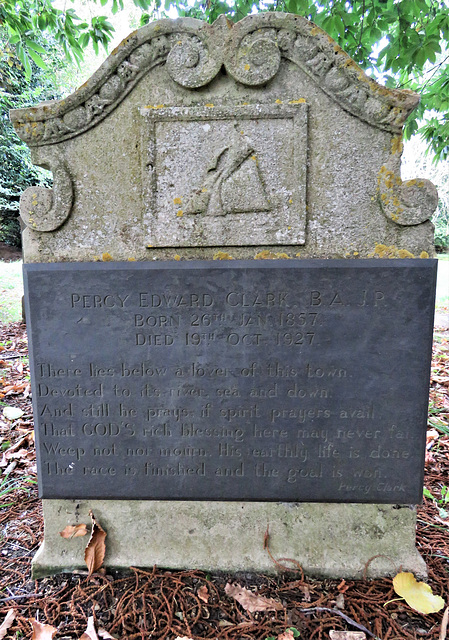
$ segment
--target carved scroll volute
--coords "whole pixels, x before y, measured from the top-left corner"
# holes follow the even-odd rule
[[[48,232],[56,230],[66,221],[70,214],[73,202],[73,185],[63,159],[57,149],[48,147],[38,147],[32,150],[32,159],[33,163],[49,170],[53,173],[54,186],[52,190],[41,187],[30,187],[23,192],[20,201],[20,215],[24,223],[32,230],[43,232]]]
[[[172,47],[166,62],[166,68],[171,78],[180,85],[190,89],[198,88],[206,85],[214,78],[222,66],[223,60],[221,51],[214,49],[212,39],[203,36],[201,39],[198,35],[191,33],[180,33],[177,37],[177,41]]]
[[[238,29],[234,26],[230,41],[228,42],[225,60],[225,66],[229,74],[237,81],[250,86],[259,86],[265,84],[275,76],[279,68],[281,60],[281,53],[278,46],[275,29],[267,28],[253,31],[241,37],[238,33]]]
[[[418,179],[402,181],[396,159],[392,155],[388,162],[381,167],[378,178],[379,198],[382,209],[386,217],[399,225],[410,226],[421,224],[431,218],[438,204],[438,192],[433,183],[426,179]]]

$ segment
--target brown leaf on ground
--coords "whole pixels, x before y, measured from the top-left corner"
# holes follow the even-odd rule
[[[209,599],[209,595],[208,590],[206,585],[202,585],[198,590],[197,594],[200,599],[207,604]]]
[[[86,630],[81,637],[80,640],[99,640],[98,636],[95,629],[94,620],[93,616],[89,616],[91,617],[88,617],[88,622]]]
[[[90,538],[86,547],[84,556],[88,571],[88,578],[94,572],[102,566],[105,554],[105,540],[107,533],[102,528],[96,520],[91,510],[89,512],[92,522],[92,530]]]
[[[443,617],[440,631],[439,640],[446,640],[447,634],[447,630],[449,618],[449,607],[446,607]]]
[[[331,630],[329,633],[331,640],[366,640],[366,636],[364,632],[344,631],[337,631]]]
[[[287,629],[285,632],[278,635],[277,640],[293,640],[295,636],[294,635],[293,631],[291,629]]]
[[[60,532],[60,536],[66,539],[71,539],[77,537],[85,536],[87,533],[87,528],[86,524],[83,523],[75,525],[67,525],[64,530]]]
[[[234,598],[247,611],[251,613],[259,611],[270,611],[283,609],[283,605],[275,600],[259,596],[239,585],[232,585],[228,582],[225,587],[225,593],[230,597]]]
[[[41,623],[33,619],[29,619],[29,621],[33,627],[33,631],[31,640],[51,640],[57,632],[57,628],[51,625]]]
[[[5,617],[5,618],[0,626],[0,640],[2,640],[5,636],[7,632],[7,631],[14,621],[15,619],[15,613],[14,609],[10,609],[7,613]]]
[[[99,628],[98,632],[98,636],[104,640],[118,640],[103,628]]]

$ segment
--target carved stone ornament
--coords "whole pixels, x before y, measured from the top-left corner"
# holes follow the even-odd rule
[[[381,167],[378,178],[379,198],[382,210],[387,218],[399,225],[406,226],[418,225],[430,219],[438,206],[438,193],[436,188],[430,180],[420,178],[406,181],[402,181],[400,174],[400,169],[393,154],[386,164]]]
[[[20,215],[26,225],[33,230],[44,232],[54,231],[62,225],[70,214],[73,201],[73,187],[71,179],[60,153],[57,147],[41,147],[33,149],[32,159],[35,164],[50,170],[53,174],[54,182],[53,190],[35,186],[27,188],[22,194],[20,200]]]
[[[98,123],[119,104],[145,74],[158,65],[164,65],[173,81],[189,89],[205,86],[214,78],[224,64],[227,71],[237,82],[250,86],[262,86],[277,74],[282,57],[296,64],[329,96],[345,110],[375,126],[393,133],[399,133],[404,121],[420,100],[416,94],[406,91],[386,89],[367,76],[345,52],[321,29],[302,17],[277,12],[249,16],[233,25],[223,15],[212,25],[196,19],[186,18],[156,21],[136,31],[123,41],[90,79],[74,93],[64,100],[44,103],[35,107],[10,111],[10,116],[19,137],[31,146],[47,145],[75,137]]]
[[[143,106],[140,110],[141,122],[142,178],[145,205],[144,226],[149,232],[145,242],[153,247],[182,246],[213,246],[216,237],[225,245],[244,246],[278,244],[292,245],[306,243],[307,117],[308,105],[303,101],[292,101],[288,104],[152,108]]]

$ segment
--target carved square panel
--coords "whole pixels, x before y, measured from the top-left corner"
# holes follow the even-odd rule
[[[287,104],[156,108],[141,107],[143,192],[145,206],[144,225],[147,230],[146,243],[154,247],[272,245],[305,244],[306,225],[307,104],[293,101]]]

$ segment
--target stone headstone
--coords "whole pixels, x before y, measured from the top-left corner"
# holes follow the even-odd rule
[[[193,19],[159,20],[129,35],[84,86],[64,100],[10,112],[16,131],[31,147],[33,162],[53,171],[54,189],[28,188],[21,200],[32,357],[41,493],[44,498],[45,541],[34,561],[35,576],[83,566],[83,539],[63,540],[58,534],[66,525],[84,521],[90,508],[108,532],[107,565],[119,567],[152,565],[230,570],[275,570],[262,542],[269,524],[272,554],[295,558],[310,574],[353,577],[394,573],[397,567],[423,574],[426,568],[414,545],[415,511],[421,492],[435,269],[433,256],[433,227],[429,220],[438,202],[435,187],[427,180],[400,180],[401,126],[419,100],[414,93],[388,90],[376,84],[320,29],[300,16],[263,12],[233,25],[222,16],[212,26]],[[166,368],[165,384],[148,384],[149,371]],[[235,436],[217,435],[218,445],[204,442],[214,430],[227,427]],[[146,427],[158,441],[146,453],[142,432]],[[199,380],[199,371],[224,372],[221,380]],[[194,444],[185,444],[187,429],[197,429]],[[180,427],[174,413],[183,409],[189,414]],[[128,389],[133,402],[118,397],[119,386]],[[176,296],[188,296],[176,312],[172,309]],[[283,453],[294,456],[295,465],[282,464]],[[328,436],[312,444],[310,433],[324,434]]]

